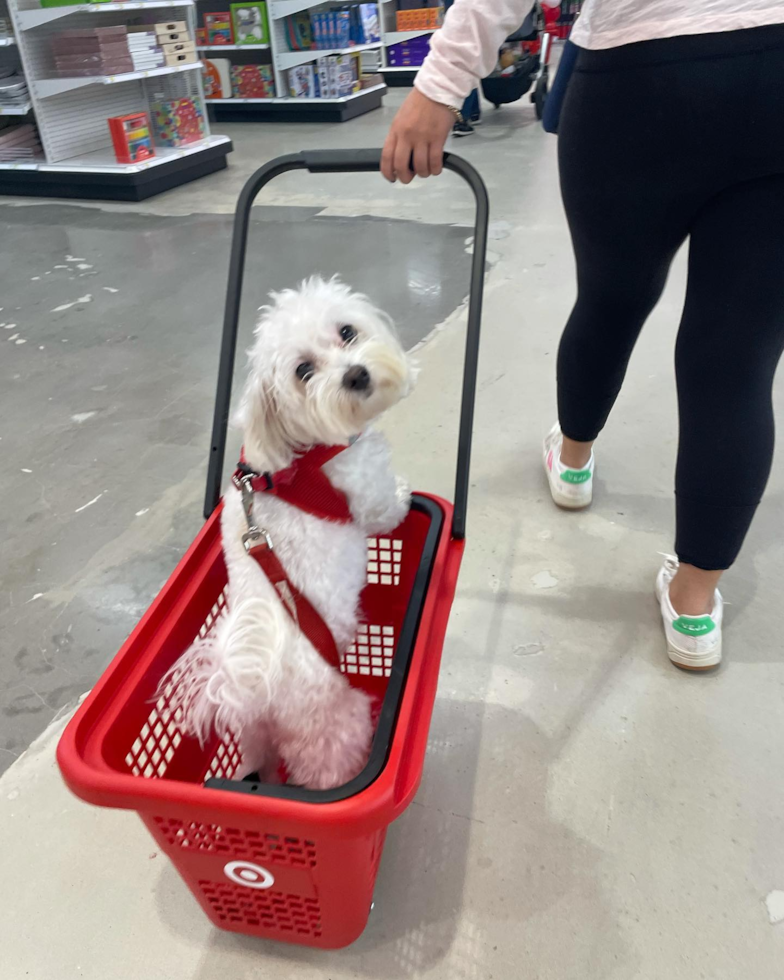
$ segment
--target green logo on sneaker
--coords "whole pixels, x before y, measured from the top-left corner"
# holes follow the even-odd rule
[[[566,470],[560,474],[560,478],[562,481],[573,484],[581,484],[586,482],[591,479],[591,471],[588,469],[578,471],[572,470]]]
[[[673,628],[684,635],[698,637],[704,636],[710,633],[716,628],[716,624],[709,615],[699,617],[679,616],[672,624]]]

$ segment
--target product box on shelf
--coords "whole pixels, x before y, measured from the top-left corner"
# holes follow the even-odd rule
[[[358,55],[334,55],[317,59],[316,68],[318,87],[318,94],[323,98],[334,99],[346,97],[359,90],[360,65]]]
[[[227,58],[204,58],[202,62],[202,67],[205,91],[205,98],[210,99],[219,99],[230,98],[232,94],[231,61]]]
[[[310,50],[313,46],[313,39],[310,15],[306,12],[298,12],[284,18],[283,26],[287,44],[289,51],[297,51]]]
[[[357,43],[374,43],[379,42],[381,38],[380,31],[380,22],[378,5],[374,3],[360,3],[358,6],[358,14],[361,27],[361,36]]]
[[[211,45],[234,44],[234,38],[230,11],[221,12],[205,13],[204,18],[204,23],[207,34],[207,43]]]
[[[275,98],[275,91],[272,68],[270,65],[231,65],[231,72],[232,94],[238,98]]]
[[[206,28],[197,28],[195,33],[197,34],[195,39],[197,46],[205,46],[208,44],[207,33]]]
[[[184,43],[194,44],[194,40],[188,32],[169,32],[171,33],[159,34],[157,36],[157,43],[163,45],[167,44]]]
[[[147,70],[163,66],[165,62],[163,51],[158,42],[156,34],[149,25],[128,28],[127,42],[133,62],[135,70]]]
[[[196,63],[198,59],[195,49],[192,50],[173,53],[164,53],[165,67],[174,67],[182,65]]]
[[[161,96],[156,98],[151,104],[156,144],[173,147],[177,147],[199,141],[205,137],[205,125],[204,114],[200,103],[192,98],[184,98],[168,100]]]
[[[347,48],[351,42],[351,15],[349,10],[334,10],[336,11],[317,12],[311,13],[311,19],[313,35],[313,44],[316,49],[330,50]]]
[[[396,27],[398,31],[420,30],[430,30],[439,28],[443,24],[444,12],[444,7],[434,7],[414,10],[398,10],[396,14]]]
[[[191,60],[196,60],[196,51],[195,46],[191,40],[186,42],[172,43],[165,43],[161,45],[162,50],[165,55],[182,54],[192,55]]]
[[[387,58],[390,67],[418,67],[422,65],[429,51],[430,39],[429,35],[422,35],[397,44],[389,45],[386,50]]]
[[[399,10],[416,10],[428,8],[435,8],[444,6],[443,0],[397,0],[397,5]]]
[[[122,74],[134,71],[134,66],[127,39],[126,29],[124,25],[119,26],[72,29],[61,31],[52,36],[50,42],[54,65],[53,77],[80,77]]]
[[[157,35],[173,33],[187,33],[188,29],[187,25],[185,21],[176,21],[172,22],[163,22],[154,24],[153,29]],[[216,16],[228,17],[228,14],[220,14]],[[215,16],[207,14],[204,19],[209,16]]]
[[[130,164],[149,159],[154,156],[154,151],[148,118],[145,111],[131,114],[108,118],[108,124],[117,161],[122,164]]]
[[[295,98],[314,98],[318,96],[318,79],[313,65],[301,65],[288,70],[289,91],[291,96]]]
[[[266,2],[252,2],[248,3],[230,3],[230,9],[233,27],[234,43],[238,45],[257,45],[269,43],[269,32]]]

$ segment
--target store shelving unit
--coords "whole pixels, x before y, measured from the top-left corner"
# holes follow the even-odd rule
[[[268,0],[267,7],[270,34],[269,45],[224,45],[208,49],[214,52],[233,52],[231,60],[240,64],[238,52],[261,51],[260,60],[272,66],[277,98],[232,98],[208,100],[211,116],[218,121],[262,121],[266,120],[312,122],[346,121],[381,106],[386,84],[379,78],[378,83],[350,95],[338,98],[293,98],[288,95],[288,70],[299,65],[316,62],[320,57],[343,54],[363,54],[382,51],[383,42],[352,46],[348,48],[331,50],[289,51],[285,34],[285,17],[303,11],[315,11],[332,6],[332,3],[313,3],[306,0]],[[215,9],[215,0],[198,0],[199,11],[208,12]]]
[[[396,19],[397,5],[394,0],[379,0],[383,45],[383,56],[381,65],[378,69],[388,86],[411,86],[419,67],[390,66],[387,51],[390,46],[418,37],[432,35],[437,28],[401,31],[396,30]]]
[[[34,163],[0,164],[0,194],[13,194],[122,200],[139,200],[224,168],[232,145],[228,137],[211,135],[205,109],[205,139],[177,148],[156,146],[155,158],[131,165],[117,164],[106,119],[144,109],[152,116],[150,104],[160,98],[171,99],[190,97],[205,105],[199,62],[114,75],[65,78],[54,77],[51,38],[67,26],[96,27],[123,24],[130,20],[151,21],[186,20],[193,35],[195,28],[194,0],[135,0],[131,2],[92,3],[46,8],[39,7],[36,0],[9,0],[9,10],[46,158]]]

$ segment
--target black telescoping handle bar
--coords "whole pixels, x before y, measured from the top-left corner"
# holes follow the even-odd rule
[[[262,188],[274,178],[289,171],[303,169],[313,173],[374,172],[380,169],[381,149],[346,149],[339,150],[305,151],[276,158],[257,170],[245,184],[239,198],[234,221],[216,397],[204,509],[205,518],[209,517],[219,502],[225,453],[249,223],[253,202]],[[470,163],[452,154],[444,154],[444,166],[462,177],[472,189],[476,204],[476,209],[459,432],[454,511],[452,534],[457,540],[465,537],[469,476],[487,239],[489,209],[487,191],[482,179]]]

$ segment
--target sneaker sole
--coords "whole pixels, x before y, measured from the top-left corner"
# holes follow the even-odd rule
[[[592,499],[585,501],[580,501],[560,494],[551,486],[551,495],[554,502],[559,508],[569,510],[582,510],[587,508],[592,504]]]
[[[701,671],[713,669],[721,664],[722,654],[721,640],[719,643],[717,649],[709,654],[690,654],[680,650],[667,638],[667,645],[669,658],[673,664],[682,669],[692,671]]]
[[[721,637],[716,649],[706,654],[694,654],[679,649],[667,636],[665,631],[665,637],[669,659],[673,664],[681,669],[691,671],[700,671],[711,670],[720,665],[722,658],[722,642]],[[653,593],[661,616],[661,594],[657,582]]]

